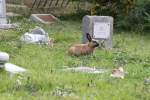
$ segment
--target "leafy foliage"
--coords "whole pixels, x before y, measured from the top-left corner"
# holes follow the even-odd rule
[[[150,29],[150,9],[149,11],[150,7],[149,9],[150,5],[150,1],[147,1],[145,0],[145,2],[136,2],[135,6],[134,7],[130,12],[128,15],[129,16],[124,16],[124,17],[121,15],[119,15],[116,21],[116,26],[121,29],[132,30],[137,31],[141,31]]]
[[[148,0],[72,0],[75,1],[82,2],[86,1],[90,2],[91,5],[92,3],[92,7],[90,9],[90,14],[93,15],[111,16],[113,16],[115,20],[115,27],[118,29],[130,30],[137,31],[149,30],[150,28],[150,1]]]

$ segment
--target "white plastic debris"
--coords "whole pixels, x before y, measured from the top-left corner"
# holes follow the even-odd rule
[[[87,67],[76,67],[72,68],[67,68],[64,70],[69,71],[67,70],[71,71],[80,72],[89,73],[98,74],[107,72],[109,70],[103,69],[99,69]]]
[[[0,52],[0,62],[1,64],[5,63],[9,61],[9,54],[8,54],[4,52]]]
[[[37,27],[32,30],[30,31],[32,32],[27,32],[23,35],[21,36],[20,40],[27,43],[41,43],[48,44],[49,42],[49,38],[48,33],[45,32],[42,28],[38,27]]]
[[[121,67],[113,69],[111,76],[110,74],[111,77],[124,79],[125,73],[123,69],[123,67]]]
[[[7,72],[14,74],[17,74],[26,72],[27,70],[23,68],[13,64],[9,63],[5,63],[4,68]]]

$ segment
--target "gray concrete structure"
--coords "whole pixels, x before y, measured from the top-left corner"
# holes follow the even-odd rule
[[[5,0],[0,0],[0,24],[6,24],[7,23],[6,14],[6,4]]]
[[[6,1],[4,0],[0,0],[0,29],[5,29],[16,28],[18,26],[15,24],[7,24],[6,11]]]
[[[92,16],[86,15],[83,19],[83,35],[82,42],[85,43],[88,41],[86,37],[86,33],[89,33],[93,38],[94,39],[98,41],[99,43],[104,45],[104,48],[108,49],[112,49],[112,43],[113,27],[113,18],[109,16]]]

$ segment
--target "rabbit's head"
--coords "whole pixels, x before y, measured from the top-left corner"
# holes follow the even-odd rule
[[[93,48],[100,46],[99,45],[99,43],[91,38],[90,34],[88,32],[86,35],[89,42],[88,45]]]

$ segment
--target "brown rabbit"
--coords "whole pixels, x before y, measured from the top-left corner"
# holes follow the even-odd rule
[[[92,39],[89,33],[86,34],[88,40],[90,41],[85,44],[76,44],[69,48],[68,53],[75,56],[86,55],[93,53],[94,49],[100,45],[95,41],[93,40]]]

